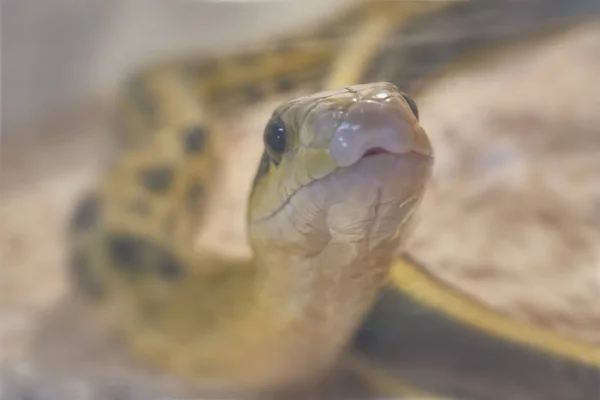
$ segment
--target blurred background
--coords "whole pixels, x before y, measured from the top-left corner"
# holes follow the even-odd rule
[[[424,127],[431,134],[437,154],[436,177],[421,210],[421,221],[409,247],[437,275],[485,303],[515,317],[600,346],[600,144],[600,25],[596,19],[535,43],[524,37],[522,46],[506,50],[486,62],[463,66],[446,74],[418,98]],[[183,54],[218,54],[301,27],[359,1],[356,0],[252,1],[146,0],[2,0],[1,21],[2,124],[0,158],[0,366],[27,367],[28,345],[42,317],[65,291],[62,233],[66,218],[82,188],[87,187],[104,164],[109,143],[110,111],[117,87],[125,75],[141,64]],[[246,116],[259,129],[263,120]]]
[[[258,1],[156,0],[99,1],[87,0],[6,0],[2,2],[3,98],[3,129],[13,128],[38,116],[52,113],[52,108],[77,103],[87,96],[101,96],[112,92],[125,71],[150,60],[193,52],[201,54],[218,49],[229,51],[242,44],[259,41],[280,32],[299,27],[314,19],[356,2],[355,0]]]
[[[190,53],[201,55],[209,52],[232,51],[241,44],[256,43],[286,29],[295,29],[342,6],[352,4],[355,0],[309,0],[305,2],[281,1],[127,0],[94,1],[90,0],[7,0],[2,2],[2,122],[3,152],[6,164],[22,158],[12,150],[28,146],[23,143],[42,133],[45,139],[80,128],[81,125],[105,116],[117,86],[124,76],[140,65],[153,60]],[[48,158],[42,154],[33,162],[29,161],[19,168],[31,175],[41,171],[56,161],[44,162]],[[5,168],[2,182],[4,186],[24,181],[21,173],[17,179]]]

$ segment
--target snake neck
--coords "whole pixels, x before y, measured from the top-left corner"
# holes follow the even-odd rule
[[[316,377],[333,366],[376,299],[378,293],[388,273],[392,253],[391,249],[381,249],[370,254],[360,254],[361,244],[348,241],[331,241],[319,253],[309,257],[299,254],[291,255],[284,250],[274,249],[272,245],[269,252],[258,250],[254,261],[257,269],[255,313],[250,313],[253,325],[260,324],[262,334],[271,337],[266,343],[270,347],[269,351],[277,360],[267,364],[279,375],[284,370],[290,382],[296,383]],[[281,383],[280,376],[275,379]]]

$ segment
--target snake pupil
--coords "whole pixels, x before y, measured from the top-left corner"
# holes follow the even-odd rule
[[[267,149],[269,153],[275,162],[279,161],[281,157],[281,154],[285,151],[286,147],[286,132],[284,122],[277,118],[273,118],[267,125],[265,129],[264,136],[264,142]]]
[[[409,106],[411,110],[417,119],[419,119],[419,111],[415,101],[410,97],[404,94],[402,95]]]

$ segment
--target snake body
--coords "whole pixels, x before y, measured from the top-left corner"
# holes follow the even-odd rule
[[[119,100],[116,131],[121,152],[94,189],[82,199],[74,212],[70,232],[71,273],[76,287],[91,312],[112,332],[117,333],[137,358],[211,390],[269,391],[313,380],[328,373],[352,344],[351,370],[376,394],[411,394],[408,382],[444,397],[504,399],[500,389],[490,395],[471,383],[488,374],[496,378],[492,387],[514,386],[532,399],[599,398],[600,349],[499,317],[427,275],[408,255],[402,261],[395,258],[430,176],[434,152],[418,121],[418,109],[412,98],[436,73],[486,45],[567,25],[600,10],[600,3],[591,1],[507,1],[483,0],[448,2],[365,2],[309,33],[288,37],[264,49],[213,59],[172,61],[147,67],[130,77]],[[216,154],[209,115],[291,90],[303,90],[306,94],[283,103],[274,111],[264,130],[265,149],[249,196],[247,224],[254,257],[248,262],[193,251],[192,237],[203,218],[203,196],[215,182]],[[543,378],[557,366],[572,373],[548,390]],[[418,363],[433,358],[427,374]],[[584,397],[564,397],[575,389]]]

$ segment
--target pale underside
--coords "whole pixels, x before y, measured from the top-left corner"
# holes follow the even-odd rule
[[[438,82],[417,99],[421,110],[422,124],[431,137],[437,156],[434,179],[419,213],[420,222],[407,248],[437,276],[509,315],[600,345],[600,156],[600,87],[597,83],[600,66],[600,27],[590,24],[523,53],[513,52],[492,64],[466,69]],[[27,175],[18,156],[3,160],[0,242],[3,248],[0,284],[0,364],[30,366],[29,343],[44,311],[53,308],[66,289],[61,236],[65,217],[76,195],[98,171],[97,146],[102,129],[92,129],[85,140],[70,142],[63,136],[52,149],[53,160],[60,160],[65,168],[47,168],[47,174],[21,181],[18,174]],[[221,137],[222,178],[209,197],[209,217],[199,231],[197,245],[238,257],[248,257],[244,217],[247,195],[262,147],[260,131],[277,100],[220,123],[216,136]],[[39,144],[20,153],[30,158],[47,153],[48,145]],[[70,337],[62,349],[86,348],[85,334],[77,342]],[[62,333],[51,332],[42,336],[50,343],[60,342]],[[53,369],[59,370],[60,363],[53,363]],[[37,346],[51,346],[41,341]]]

